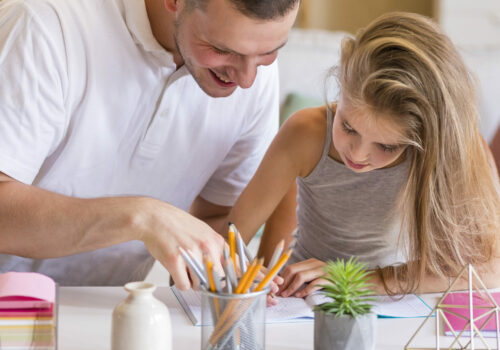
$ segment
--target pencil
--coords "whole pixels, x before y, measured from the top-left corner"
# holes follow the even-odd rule
[[[190,255],[181,247],[179,246],[178,248],[186,263],[191,269],[195,274],[200,281],[200,284],[203,285],[208,286],[208,283],[202,271],[200,270],[198,265],[195,259]]]
[[[213,263],[207,255],[204,255],[203,259],[206,266],[206,269],[209,286],[211,292],[215,292],[216,290],[213,273]],[[215,318],[219,320],[220,314],[220,309],[218,299],[214,298],[212,298],[215,308]]]
[[[215,291],[218,293],[222,292],[222,290],[220,280],[221,280],[219,275],[216,271],[212,269],[212,273],[214,281]]]
[[[265,288],[268,284],[276,275],[279,271],[284,265],[289,258],[292,252],[292,249],[290,249],[282,255],[278,261],[266,275],[262,281],[258,284],[254,291],[260,291]]]
[[[187,254],[191,259],[195,266],[197,266],[199,271],[203,273],[202,274],[205,278],[206,280],[206,272],[204,267],[202,263],[197,260],[193,255],[190,249],[186,249],[186,252]]]
[[[239,282],[235,291],[236,294],[241,294],[244,286],[246,285],[246,282],[250,275],[251,271],[256,264],[258,262],[254,259],[250,265],[246,273],[240,278]]]
[[[254,260],[254,258],[251,253],[247,246],[244,244],[243,243],[243,248],[247,264],[248,263]],[[233,223],[229,223],[230,226],[236,234],[239,234],[239,231]]]
[[[260,270],[262,268],[264,259],[260,258],[254,266],[250,272],[249,276],[245,282],[245,284],[242,288],[242,293],[247,293],[251,286],[256,276]]]
[[[236,240],[238,251],[239,258],[240,264],[241,273],[242,275],[246,272],[247,268],[245,260],[244,245],[244,243],[240,233],[238,231],[237,233]]]
[[[237,282],[235,273],[234,268],[232,264],[232,259],[228,258],[224,260],[223,265],[224,270],[226,275],[226,280],[227,284],[231,285],[231,290],[237,286]]]
[[[228,239],[230,251],[230,255],[233,262],[233,264],[236,270],[236,266],[235,249],[236,249],[235,244],[235,234],[234,230],[232,230],[231,226],[230,226],[228,234]]]
[[[207,255],[204,255],[203,259],[206,267],[207,275],[209,286],[211,292],[215,292],[215,285],[213,275],[212,273],[213,269],[213,263]]]
[[[276,246],[276,247],[270,260],[267,266],[268,270],[273,269],[271,268],[275,265],[282,253],[284,248],[284,239],[282,239]]]

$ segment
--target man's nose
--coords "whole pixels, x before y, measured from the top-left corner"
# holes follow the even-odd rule
[[[258,63],[254,58],[248,57],[241,57],[238,63],[234,69],[235,77],[235,81],[241,88],[245,89],[251,87],[255,80],[257,72]]]

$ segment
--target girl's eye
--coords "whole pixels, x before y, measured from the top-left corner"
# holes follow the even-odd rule
[[[357,132],[349,126],[349,125],[344,122],[342,122],[342,127],[344,131],[348,134],[353,134]]]
[[[389,145],[379,144],[379,147],[385,152],[394,152],[398,150],[399,148],[399,146],[397,145]]]

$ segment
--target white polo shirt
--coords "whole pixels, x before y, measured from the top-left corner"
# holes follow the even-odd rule
[[[172,55],[161,47],[152,34],[143,0],[1,0],[0,6],[0,171],[22,182],[62,194],[83,198],[126,195],[141,195],[155,197],[186,210],[199,193],[208,201],[222,205],[232,205],[255,171],[278,126],[278,80],[276,63],[259,69],[254,85],[248,89],[237,89],[231,96],[224,98],[210,98],[201,90],[185,67],[177,69]],[[151,261],[141,242],[131,242],[116,246],[64,258],[37,261],[0,254],[0,270],[38,271],[54,278],[63,285],[92,284],[121,284],[144,276]]]

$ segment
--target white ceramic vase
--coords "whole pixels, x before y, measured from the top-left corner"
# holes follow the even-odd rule
[[[111,350],[172,350],[172,343],[171,322],[169,312],[165,304],[160,301],[153,296],[153,292],[156,288],[155,284],[143,282],[132,282],[125,285],[125,288],[129,293],[128,297],[122,302],[116,306],[113,312],[112,325]]]

